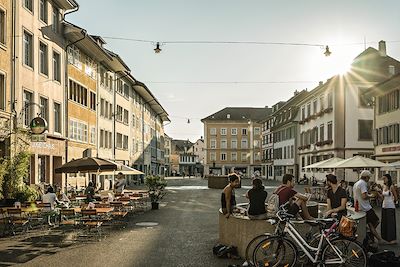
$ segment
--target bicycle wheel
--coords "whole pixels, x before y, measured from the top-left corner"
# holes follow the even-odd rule
[[[322,260],[323,266],[346,266],[367,267],[367,259],[365,251],[359,243],[353,240],[348,239],[344,238],[339,238],[331,241],[331,247],[328,243],[324,248],[322,254]],[[334,263],[340,261],[339,257],[332,247],[336,247],[335,248],[339,252],[341,257],[346,261],[342,264]]]
[[[282,237],[276,236],[272,236],[260,242],[256,247],[253,253],[253,264],[257,267],[266,267],[264,266],[273,267],[291,267],[295,266],[297,259],[297,250],[292,242]]]
[[[251,240],[248,244],[246,248],[245,256],[245,260],[247,261],[251,261],[252,260],[252,256],[256,246],[261,242],[263,242],[263,241],[271,236],[271,234],[265,233],[267,234],[262,234],[258,236],[257,236]]]

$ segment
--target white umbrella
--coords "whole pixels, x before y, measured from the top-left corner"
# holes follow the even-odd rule
[[[320,168],[344,168],[342,169],[349,168],[374,168],[389,167],[390,165],[379,161],[364,157],[360,156],[354,156],[354,157],[346,159],[342,161],[336,163],[328,164],[321,164],[323,165],[318,167]]]
[[[124,175],[141,175],[145,173],[125,165],[115,162],[111,160],[106,160],[117,165],[117,168],[113,171],[104,171],[99,174],[104,175],[112,175],[112,182],[114,188],[115,178],[115,174],[121,173]]]
[[[326,164],[331,164],[343,161],[343,159],[342,158],[334,157],[332,158],[315,163],[304,167],[302,168],[306,169],[321,168],[324,168],[320,166],[322,166]]]
[[[396,161],[398,162],[393,162],[388,164],[389,166],[387,167],[383,167],[382,170],[389,171],[394,171],[400,169],[400,161]]]

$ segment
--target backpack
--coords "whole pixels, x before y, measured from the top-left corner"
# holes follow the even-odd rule
[[[216,244],[215,246],[214,244],[213,250],[213,254],[216,255],[218,254],[219,250],[223,247],[225,247],[225,245],[221,244]]]
[[[282,190],[286,188],[287,187],[282,187],[278,192],[278,189],[268,198],[267,203],[267,212],[275,214],[279,209],[279,194]]]

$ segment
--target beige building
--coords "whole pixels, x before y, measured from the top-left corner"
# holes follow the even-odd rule
[[[386,55],[386,43],[382,40],[379,44],[379,50],[369,47],[354,59],[350,70],[346,74],[334,76],[325,83],[320,83],[301,104],[299,160],[300,176],[315,177],[321,180],[325,179],[326,172],[321,171],[313,172],[302,167],[333,157],[348,158],[358,155],[372,157],[374,153],[373,136],[373,127],[374,113],[369,99],[365,97],[365,92],[372,86],[394,75],[400,69],[400,62]],[[350,169],[338,170],[336,173],[340,179],[345,179],[352,182],[358,178],[357,172]]]
[[[204,127],[205,154],[204,167],[204,171],[205,175],[209,174],[224,175],[229,173],[234,170],[240,172],[249,177],[257,171],[261,174],[261,129],[262,125],[258,122],[270,114],[271,108],[245,108],[227,107],[203,119]]]
[[[11,94],[12,76],[13,74],[11,70],[13,40],[12,35],[12,5],[11,7],[12,0],[0,0],[0,157],[2,158],[10,154],[10,140],[12,128],[11,119],[11,102],[12,97]]]
[[[75,1],[57,0],[43,1],[26,0],[28,1],[16,1],[15,12],[16,23],[15,28],[15,72],[14,89],[16,118],[19,126],[28,129],[31,121],[34,117],[42,117],[47,121],[48,129],[45,140],[30,143],[30,150],[32,154],[31,163],[31,175],[29,183],[37,183],[44,182],[62,186],[64,183],[62,174],[55,174],[54,169],[66,162],[65,153],[66,142],[65,135],[66,126],[64,121],[66,104],[65,87],[66,83],[65,78],[65,40],[63,34],[62,18],[67,11],[76,10],[78,6]]]
[[[388,163],[400,163],[400,82],[400,68],[391,70],[394,76],[387,80],[374,86],[369,90],[368,95],[373,97],[373,101],[370,103],[375,103],[374,108],[374,139],[375,151],[374,155],[377,160]],[[400,170],[392,169],[388,169],[395,183],[400,183]],[[382,173],[380,173],[378,177],[382,177]]]

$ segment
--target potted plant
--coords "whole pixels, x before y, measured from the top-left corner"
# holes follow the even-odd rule
[[[159,207],[159,201],[164,197],[166,193],[165,194],[164,190],[166,186],[166,181],[160,177],[158,176],[147,176],[145,182],[146,186],[148,187],[150,199],[151,201],[152,209],[158,209]]]

